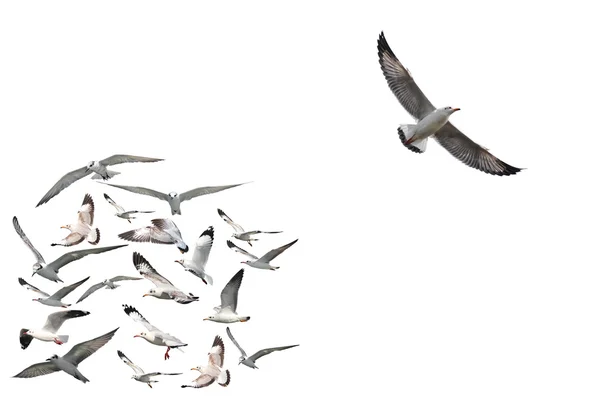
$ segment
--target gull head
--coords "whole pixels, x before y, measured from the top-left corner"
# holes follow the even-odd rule
[[[66,229],[71,230],[71,224],[66,224],[68,225],[64,225],[59,228],[63,229]]]
[[[180,260],[175,260],[175,262],[180,264],[180,265],[184,266],[184,260],[182,259]]]
[[[147,333],[146,332],[142,332],[136,335],[134,335],[134,338],[140,337],[145,338],[147,337]]]
[[[168,196],[172,199],[176,198],[177,196],[178,198],[178,193],[176,192],[171,192],[167,194],[169,195]]]
[[[214,315],[210,315],[212,316],[209,316],[203,319],[204,320],[215,320],[215,316]]]
[[[42,298],[35,298],[31,300],[34,301],[38,301],[38,302],[42,300]]]
[[[91,170],[94,166],[97,163],[94,161],[89,161],[86,166],[87,171],[88,170]]]
[[[58,359],[58,356],[55,354],[53,355],[48,359],[45,361],[50,361]]]
[[[242,363],[244,361],[245,361],[246,358],[244,356],[240,356],[239,358],[239,362],[238,365]]]
[[[201,373],[202,373],[203,367],[199,366],[191,368],[191,370],[195,370],[200,372]]]
[[[39,263],[35,263],[34,265],[33,263],[32,269],[33,267],[33,272],[32,276],[36,274],[41,268],[42,270],[42,265]]]
[[[447,115],[450,115],[454,113],[455,112],[460,110],[460,108],[455,108],[449,106],[436,110],[442,112]]]
[[[143,295],[143,297],[150,296],[158,297],[162,294],[162,290],[159,294],[155,288],[150,288],[148,292]]]

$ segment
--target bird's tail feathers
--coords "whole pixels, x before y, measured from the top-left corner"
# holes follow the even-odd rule
[[[109,179],[119,174],[120,174],[120,172],[107,170],[106,172],[107,174],[107,179]],[[92,176],[92,179],[97,179],[95,180],[103,179],[104,181],[104,177],[96,173]]]
[[[400,125],[398,129],[398,133],[402,143],[410,150],[417,153],[421,153],[425,152],[428,138],[417,140],[411,142],[411,138],[415,135],[415,129],[416,125]]]

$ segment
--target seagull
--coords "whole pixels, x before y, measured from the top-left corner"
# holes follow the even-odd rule
[[[59,243],[52,243],[51,246],[60,245],[67,247],[78,244],[85,240],[94,245],[98,244],[100,240],[100,232],[97,228],[93,229],[92,228],[94,217],[94,203],[92,198],[88,193],[84,197],[81,208],[78,212],[78,222],[61,226],[61,228],[67,229],[72,232]]]
[[[224,387],[228,386],[230,382],[230,374],[229,370],[223,370],[224,354],[225,351],[223,342],[220,336],[217,335],[214,340],[210,351],[208,354],[209,358],[207,366],[202,367],[200,366],[192,368],[192,370],[196,370],[200,372],[200,376],[194,380],[193,380],[191,385],[183,385],[180,387],[202,388],[210,385],[215,381]]]
[[[447,121],[452,114],[460,109],[451,107],[435,108],[416,84],[411,74],[400,62],[390,48],[382,32],[379,37],[378,44],[379,63],[390,88],[406,111],[418,122],[412,125],[401,125],[398,130],[401,141],[409,150],[418,153],[423,153],[426,148],[428,138],[433,137],[443,147],[459,160],[469,166],[489,174],[502,176],[515,174],[523,169],[507,164],[494,156],[485,148],[474,142]]]
[[[279,255],[298,241],[297,239],[285,245],[275,249],[271,250],[259,258],[234,244],[228,240],[227,243],[228,247],[239,253],[243,254],[250,258],[251,260],[241,262],[255,268],[275,270],[281,268],[278,266],[274,266],[270,265],[270,262]]]
[[[62,357],[54,355],[44,362],[33,364],[13,377],[20,378],[31,378],[56,372],[61,370],[84,383],[90,382],[87,378],[81,374],[77,367],[80,363],[93,354],[112,339],[113,335],[120,328],[116,328],[110,332],[91,340],[77,344],[67,353]]]
[[[262,233],[267,234],[273,234],[282,233],[282,231],[262,231],[258,230],[250,231],[246,231],[238,224],[234,222],[220,209],[217,209],[219,216],[234,229],[235,232],[231,236],[242,241],[246,241],[252,247],[252,241],[256,241],[259,240],[251,236]]]
[[[205,267],[212,247],[214,236],[214,228],[210,225],[199,237],[196,242],[194,252],[191,260],[176,260],[175,262],[179,263],[185,270],[197,276],[206,284],[213,285],[213,278],[205,272]]]
[[[145,373],[142,368],[133,363],[124,353],[117,349],[117,354],[123,361],[126,364],[134,370],[135,374],[131,378],[141,382],[146,383],[151,389],[152,387],[151,383],[157,383],[160,381],[155,380],[151,380],[152,377],[162,375],[181,375],[181,373],[163,373],[159,372]]]
[[[127,280],[140,280],[143,278],[124,276],[116,276],[110,279],[105,279],[104,281],[91,286],[79,299],[76,303],[79,303],[92,294],[96,291],[103,287],[106,289],[115,289],[121,285],[115,285],[115,282]]]
[[[126,190],[134,193],[146,195],[154,197],[168,202],[170,206],[172,215],[176,214],[181,215],[180,204],[181,202],[192,199],[199,196],[211,194],[245,184],[245,183],[229,185],[219,186],[199,187],[179,194],[173,191],[167,194],[143,187],[127,186],[104,183],[104,184]]]
[[[21,278],[19,278],[19,283],[23,286],[30,290],[36,291],[46,297],[35,298],[31,300],[50,306],[67,308],[72,304],[66,304],[61,301],[62,299],[78,287],[89,279],[89,275],[88,277],[80,281],[68,286],[65,286],[54,293],[53,295],[49,296],[43,292],[33,286],[29,284]]]
[[[58,335],[57,332],[65,321],[69,319],[81,317],[91,314],[87,311],[75,310],[70,310],[66,311],[60,311],[48,315],[45,325],[41,329],[35,330],[24,328],[20,330],[20,337],[19,337],[22,350],[26,349],[34,338],[46,342],[53,342],[59,345],[61,345],[68,342],[69,335]]]
[[[188,345],[175,337],[167,333],[162,332],[157,328],[149,323],[133,306],[123,305],[125,313],[135,321],[141,324],[146,328],[148,332],[143,332],[134,336],[143,338],[150,343],[160,346],[166,346],[167,350],[164,356],[165,361],[170,358],[169,354],[170,348],[179,348]]]
[[[131,219],[135,219],[136,217],[131,215],[131,214],[142,213],[152,213],[155,211],[140,211],[134,210],[130,211],[126,211],[123,207],[119,205],[113,200],[105,193],[104,196],[108,203],[112,205],[117,211],[116,216],[120,218],[128,220],[129,223],[131,223]]]
[[[36,248],[32,244],[27,237],[19,224],[16,215],[13,219],[13,224],[16,231],[23,241],[35,255],[37,261],[33,265],[33,272],[32,276],[36,274],[52,281],[57,282],[63,282],[58,276],[59,269],[72,262],[91,254],[98,254],[116,249],[122,247],[129,246],[127,245],[120,245],[104,247],[82,250],[78,250],[66,253],[49,264],[47,264],[42,256]]]
[[[152,296],[161,299],[171,299],[181,304],[188,304],[194,301],[198,301],[198,297],[191,294],[186,294],[177,288],[168,280],[158,273],[140,253],[134,251],[133,256],[133,263],[140,275],[154,283],[156,287],[149,290],[144,296]]]
[[[244,269],[242,268],[232,277],[221,292],[221,305],[214,308],[216,314],[203,319],[206,320],[223,323],[245,322],[249,320],[250,316],[239,316],[236,312],[238,296],[238,292],[242,281]]]
[[[239,350],[241,354],[238,365],[243,364],[253,369],[259,369],[255,364],[256,360],[275,351],[279,351],[287,349],[298,346],[299,345],[294,345],[278,347],[262,349],[253,354],[252,356],[248,357],[245,351],[241,347],[232,335],[229,326],[226,329],[228,335],[231,340]]]
[[[182,254],[190,250],[183,240],[180,231],[174,222],[169,219],[153,219],[151,221],[152,225],[132,230],[119,234],[119,238],[134,242],[148,242],[162,244],[175,244]]]
[[[107,180],[120,173],[120,172],[107,170],[107,166],[125,163],[140,162],[152,162],[163,161],[163,159],[143,157],[128,155],[119,155],[117,154],[99,161],[90,161],[86,166],[70,172],[64,175],[43,197],[36,206],[37,207],[47,202],[66,188],[76,181],[92,173],[96,173],[92,177],[92,179],[102,179]]]

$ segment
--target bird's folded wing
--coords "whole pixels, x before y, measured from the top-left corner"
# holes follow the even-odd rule
[[[289,243],[278,248],[272,250],[268,252],[256,261],[267,263],[271,261],[279,255],[298,241],[298,239],[295,240]]]
[[[245,184],[243,183],[241,184],[226,185],[220,186],[215,186],[201,187],[190,190],[180,194],[179,197],[181,202],[200,196],[215,193],[221,191],[238,186]]]
[[[394,54],[387,42],[382,31],[379,37],[378,46],[379,63],[390,88],[398,100],[410,115],[419,120],[436,109],[417,85],[409,72],[400,62]]]
[[[30,378],[48,374],[61,370],[51,362],[47,361],[31,365],[13,377],[20,378]]]
[[[110,165],[114,165],[123,163],[144,162],[154,162],[163,161],[164,159],[145,157],[130,155],[121,154],[117,154],[104,159],[99,162],[106,166]]]
[[[502,176],[515,174],[522,170],[520,168],[514,167],[502,161],[494,156],[485,148],[479,145],[470,139],[448,121],[434,136],[438,143],[454,156],[465,164],[471,167],[482,171],[489,174]]]
[[[96,338],[90,340],[85,342],[80,343],[76,345],[66,354],[62,358],[67,361],[76,366],[86,359],[111,340],[115,333],[119,328],[116,329]]]
[[[16,216],[14,217],[13,218],[13,225],[17,233],[34,254],[36,258],[38,263],[42,264],[46,264],[45,260],[39,252],[32,244],[28,238],[25,234],[20,225]]]
[[[87,169],[87,167],[82,167],[82,168],[72,171],[64,175],[43,197],[36,206],[37,207],[47,202],[67,187],[76,181],[92,173],[92,170]]]

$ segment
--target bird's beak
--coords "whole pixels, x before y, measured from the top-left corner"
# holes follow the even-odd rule
[[[142,296],[145,297],[149,295],[147,293]]]
[[[191,370],[195,370],[198,371],[200,370],[196,367],[192,367],[194,368],[191,368]]]
[[[454,110],[455,112],[460,110],[460,108],[453,108],[453,112]]]
[[[174,262],[181,264],[182,264],[182,261],[180,260],[175,260]]]
[[[36,271],[32,273],[32,277],[38,272]]]
[[[135,335],[132,337],[136,338],[141,336],[140,335]]]
[[[63,225],[64,226],[59,227],[62,229],[67,229],[67,227]]]
[[[209,318],[204,318],[203,321],[205,320],[209,320]]]

